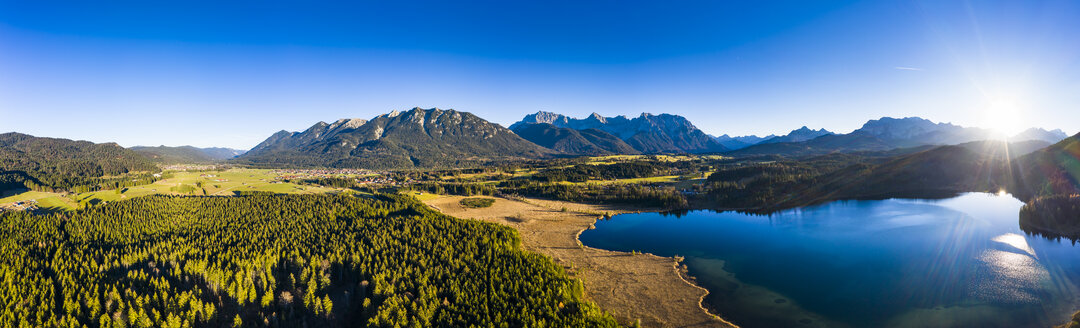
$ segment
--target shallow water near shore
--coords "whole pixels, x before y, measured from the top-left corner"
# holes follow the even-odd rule
[[[646,252],[664,256],[684,256],[690,275],[711,292],[705,303],[713,312],[746,327],[1042,327],[1064,323],[1080,306],[1080,245],[1025,235],[1018,227],[1018,212],[1023,203],[1010,196],[971,193],[944,200],[895,199],[875,201],[841,201],[764,216],[730,212],[694,211],[679,216],[656,213],[623,214],[596,223],[596,228],[582,233],[580,239],[585,245],[604,249]]]

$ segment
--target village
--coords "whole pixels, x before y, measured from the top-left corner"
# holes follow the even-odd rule
[[[408,184],[413,182],[410,178],[403,181],[399,181],[386,171],[375,171],[363,169],[281,169],[271,171],[271,174],[277,174],[276,180],[283,181],[303,180],[308,179],[341,178],[351,179],[358,184],[373,184],[397,186]]]
[[[171,164],[169,165],[159,165],[162,171],[201,171],[224,170],[232,167],[231,165],[215,164]]]
[[[20,211],[37,212],[39,209],[38,202],[35,200],[26,200],[24,201],[18,201],[4,204],[0,204],[0,212],[9,211]]]

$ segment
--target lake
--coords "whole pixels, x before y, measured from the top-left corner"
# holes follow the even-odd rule
[[[1007,195],[970,193],[943,200],[894,199],[875,201],[841,201],[762,216],[731,212],[693,211],[679,216],[656,213],[625,214],[596,222],[596,228],[582,233],[580,239],[585,245],[604,249],[645,252],[665,256],[683,256],[690,275],[711,292],[705,303],[715,313],[744,327],[1045,327],[1066,322],[1072,313],[1079,309],[1080,249],[1069,241],[1057,241],[1024,234],[1018,227],[1018,212],[1023,203]]]

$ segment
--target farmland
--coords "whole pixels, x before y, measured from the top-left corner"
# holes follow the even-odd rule
[[[297,185],[277,179],[283,174],[275,171],[262,169],[232,169],[224,171],[186,171],[170,172],[172,177],[150,184],[124,188],[117,190],[108,190],[71,194],[31,191],[24,192],[0,198],[0,203],[5,205],[17,202],[35,201],[39,208],[50,210],[72,210],[80,206],[95,205],[125,199],[157,194],[223,196],[231,196],[237,191],[261,191],[286,194],[299,194],[322,193],[341,189],[318,186]]]

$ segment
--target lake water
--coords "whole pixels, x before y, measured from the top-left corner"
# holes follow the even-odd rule
[[[971,193],[944,200],[922,200],[842,201],[763,216],[728,212],[694,211],[678,216],[655,213],[627,214],[597,222],[596,228],[583,232],[579,239],[588,246],[613,250],[646,252],[664,256],[684,256],[690,275],[711,292],[705,304],[720,315],[744,327],[1044,327],[1065,322],[1073,312],[1080,309],[1080,248],[1067,241],[1057,241],[1026,235],[1018,228],[1018,212],[1023,203],[1010,196]]]

